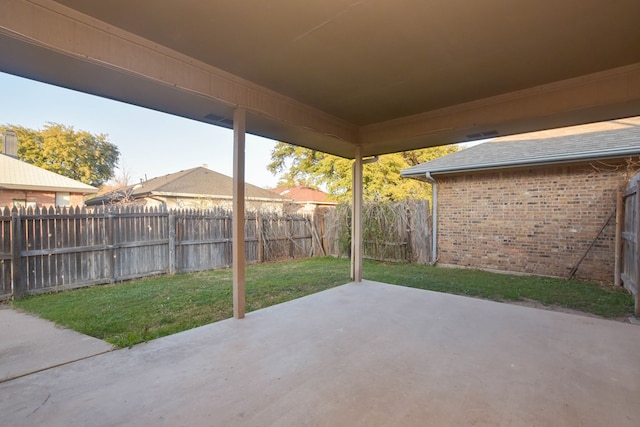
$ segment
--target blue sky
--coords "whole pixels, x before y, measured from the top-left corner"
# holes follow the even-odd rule
[[[0,72],[0,124],[12,124],[38,130],[48,122],[59,123],[96,134],[107,134],[109,141],[117,145],[120,151],[120,163],[132,176],[135,182],[146,176],[151,178],[206,164],[212,170],[232,176],[232,164],[233,134],[230,130],[66,89],[6,74]],[[262,187],[275,187],[278,179],[266,169],[275,141],[247,134],[246,145],[246,182]]]

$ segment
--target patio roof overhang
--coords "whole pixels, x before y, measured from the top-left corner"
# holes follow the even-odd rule
[[[235,107],[247,110],[247,132],[353,158],[358,144],[364,156],[628,116],[640,115],[640,25],[640,1],[626,0],[610,3],[594,0],[565,0],[559,3],[494,0],[487,2],[450,1],[330,0],[315,2],[245,0],[241,2],[204,1],[160,2],[153,0],[90,2],[83,0],[0,0],[0,70],[6,72],[230,128]]]

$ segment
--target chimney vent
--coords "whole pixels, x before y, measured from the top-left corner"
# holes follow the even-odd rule
[[[6,131],[2,136],[2,153],[9,156],[16,158],[18,157],[18,139],[14,131]]]

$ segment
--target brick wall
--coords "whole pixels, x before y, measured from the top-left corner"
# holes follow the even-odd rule
[[[84,204],[84,195],[75,193],[71,193],[70,196],[70,204],[73,206],[83,206]]]
[[[587,249],[615,208],[617,191],[626,181],[625,163],[608,162],[604,164],[520,169],[452,176],[438,176],[438,263],[443,264],[563,277],[567,277],[572,268]],[[615,214],[582,263],[576,274],[577,278],[608,282],[613,282],[614,258]]]
[[[55,192],[34,191],[12,190],[0,189],[0,207],[13,207],[13,200],[17,199],[22,200],[26,200],[27,203],[34,203],[39,207],[55,207],[56,196]],[[80,206],[84,205],[84,195],[71,193],[70,196],[70,202],[72,206]]]

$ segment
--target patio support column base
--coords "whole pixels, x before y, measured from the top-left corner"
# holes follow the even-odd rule
[[[234,110],[233,119],[234,144],[233,155],[233,203],[232,232],[232,252],[233,296],[233,308],[234,318],[239,319],[244,318],[246,301],[245,298],[245,241],[244,237],[245,217],[245,146],[246,114],[245,110],[238,108]]]

